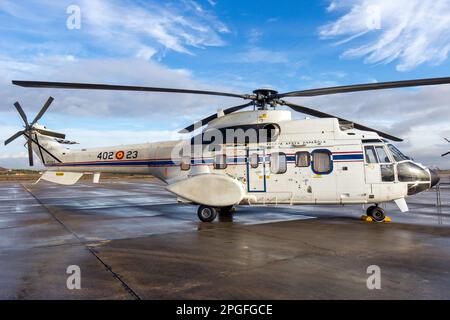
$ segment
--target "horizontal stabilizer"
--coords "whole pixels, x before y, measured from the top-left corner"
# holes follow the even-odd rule
[[[83,173],[73,172],[65,172],[51,171],[47,171],[41,176],[40,180],[41,179],[51,182],[63,185],[72,185],[76,183],[83,175]]]

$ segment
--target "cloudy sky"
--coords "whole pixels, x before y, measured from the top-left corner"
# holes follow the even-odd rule
[[[245,94],[260,86],[270,86],[282,91],[370,82],[449,76],[450,24],[450,0],[405,0],[233,1],[210,0],[150,1],[89,0],[83,1],[18,1],[0,0],[0,151],[0,166],[20,167],[26,164],[24,141],[19,139],[4,148],[2,141],[21,128],[21,121],[12,104],[18,99],[31,119],[50,94],[56,98],[52,107],[40,122],[46,126],[66,133],[68,139],[75,140],[87,147],[162,140],[176,137],[175,131],[218,109],[242,102],[236,99],[197,96],[124,92],[92,92],[26,89],[12,86],[11,79],[86,82],[227,90]],[[298,99],[293,101],[396,134],[406,139],[397,146],[424,164],[450,168],[450,159],[438,156],[450,149],[450,145],[442,138],[450,136],[450,85],[410,89],[402,89]],[[80,9],[80,28],[73,28],[73,9]]]

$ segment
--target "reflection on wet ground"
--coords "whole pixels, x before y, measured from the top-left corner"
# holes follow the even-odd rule
[[[195,206],[177,203],[175,198],[165,190],[161,183],[150,180],[110,181],[94,184],[84,181],[73,186],[65,187],[45,182],[40,184],[7,182],[0,184],[0,298],[179,298],[430,298],[449,298],[450,232],[450,189],[441,188],[442,207],[436,208],[436,195],[434,191],[425,192],[408,199],[410,212],[402,214],[394,204],[386,204],[386,211],[393,220],[391,224],[366,223],[358,219],[365,212],[362,205],[342,206],[239,206],[233,216],[221,216],[214,223],[208,224],[198,222]],[[365,287],[366,267],[370,264],[384,265],[386,277],[386,289],[379,292],[370,291]],[[67,290],[65,268],[72,264],[81,265],[86,280],[84,289],[76,292]],[[123,282],[135,291],[135,296],[123,288]]]

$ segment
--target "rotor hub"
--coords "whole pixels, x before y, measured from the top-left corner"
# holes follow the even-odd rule
[[[266,98],[272,95],[274,95],[278,93],[279,92],[271,88],[261,88],[253,91],[253,93],[257,95],[258,96],[262,96]]]
[[[268,107],[269,106],[274,107],[274,104],[272,104],[272,99],[268,98],[275,95],[279,92],[271,88],[261,88],[253,91],[253,92],[256,96],[255,103],[259,110],[260,109],[267,109]]]

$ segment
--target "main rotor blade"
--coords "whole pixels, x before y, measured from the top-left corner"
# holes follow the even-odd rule
[[[450,143],[450,140],[446,138],[444,138],[446,141]]]
[[[187,127],[179,131],[179,133],[185,133],[194,131],[194,130],[203,126],[207,124],[211,121],[217,118],[217,113],[215,113]],[[249,106],[253,104],[253,101],[242,105],[231,107],[223,110],[224,114],[229,114]]]
[[[29,161],[29,165],[32,166],[34,165],[33,160],[32,143],[31,137],[29,135],[28,140],[28,153]]]
[[[17,132],[12,136],[6,140],[5,139],[4,145],[7,145],[8,144],[19,137],[25,132],[23,131],[19,131]]]
[[[352,85],[342,86],[323,88],[304,90],[296,91],[285,93],[277,94],[271,98],[273,99],[287,97],[315,96],[343,93],[362,91],[376,90],[385,89],[406,87],[448,84],[450,83],[450,77],[443,77],[441,78],[434,78],[400,81],[384,82]]]
[[[53,102],[54,98],[50,96],[44,105],[34,119],[31,123],[30,126],[33,126],[43,115],[47,110],[51,104]]]
[[[29,126],[28,122],[27,117],[20,104],[16,101],[14,104],[15,107],[23,120],[26,127],[28,127]]]
[[[441,155],[443,157],[449,154],[450,154],[450,151]]]
[[[228,108],[223,110],[224,114],[229,114],[235,112],[252,105],[255,103],[253,101],[245,104],[232,107]]]
[[[329,114],[313,109],[298,105],[282,100],[282,104],[286,105],[298,112],[310,115],[321,118],[336,118],[340,121],[345,122],[349,122],[353,123],[354,128],[361,130],[368,131],[372,131],[378,133],[381,137],[398,142],[403,141],[403,139],[399,138],[383,132],[345,119]]]
[[[212,91],[200,90],[183,89],[171,88],[151,87],[137,86],[115,85],[103,84],[81,83],[55,82],[33,81],[25,81],[13,80],[12,84],[24,87],[39,88],[75,89],[107,90],[122,91],[132,91],[155,92],[178,93],[194,94],[209,95],[233,97],[247,99],[252,99],[251,95],[229,93]]]

